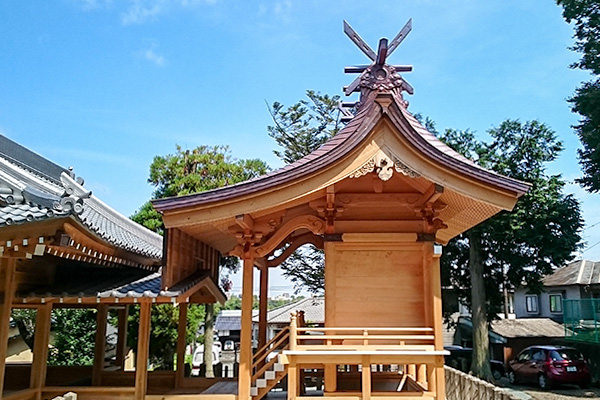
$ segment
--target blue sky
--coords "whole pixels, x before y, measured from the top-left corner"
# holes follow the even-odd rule
[[[128,216],[149,198],[153,190],[146,181],[152,157],[174,152],[176,144],[190,148],[202,145],[228,144],[235,158],[261,158],[277,169],[281,164],[272,153],[276,143],[265,132],[270,119],[265,102],[279,101],[288,105],[300,99],[308,88],[335,95],[356,76],[343,74],[344,66],[367,63],[367,58],[343,35],[342,22],[345,18],[374,49],[380,37],[393,38],[409,18],[413,18],[413,31],[389,59],[390,63],[414,65],[414,72],[404,75],[416,90],[408,110],[432,117],[440,128],[472,129],[481,135],[507,118],[526,120],[538,119],[554,129],[565,145],[565,152],[549,169],[571,181],[581,174],[575,155],[579,144],[570,127],[578,121],[566,101],[578,84],[589,76],[567,67],[580,56],[567,49],[572,43],[572,28],[563,21],[560,8],[551,0],[486,0],[341,1],[129,0],[0,1],[0,133],[62,165],[72,167],[98,197]],[[599,196],[587,194],[574,184],[567,189],[583,201],[587,230],[583,233],[590,248],[582,256],[600,261],[600,236]]]

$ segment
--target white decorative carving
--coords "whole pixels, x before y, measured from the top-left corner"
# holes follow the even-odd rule
[[[371,172],[375,169],[375,158],[372,158],[366,163],[357,170],[355,171],[348,176],[351,178],[358,178],[363,176]]]
[[[397,156],[393,155],[393,160],[384,153],[380,152],[351,174],[350,173],[349,178],[358,178],[375,171],[380,179],[383,181],[388,181],[392,177],[394,170],[412,178],[420,177],[420,174],[415,171],[402,162]]]
[[[412,178],[417,178],[421,175],[409,167],[401,161],[396,157],[394,157],[394,164],[396,171]]]

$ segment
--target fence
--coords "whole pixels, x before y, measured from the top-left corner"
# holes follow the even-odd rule
[[[493,385],[487,382],[447,366],[445,368],[446,392],[446,400],[518,400],[520,399],[506,390]]]
[[[563,299],[563,311],[565,331],[565,339],[586,342],[600,343],[600,299]]]

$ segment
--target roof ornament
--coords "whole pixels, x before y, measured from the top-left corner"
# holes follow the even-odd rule
[[[412,66],[408,65],[390,65],[386,63],[387,58],[393,53],[406,37],[412,28],[412,19],[409,20],[390,43],[387,38],[380,38],[376,54],[369,46],[344,19],[344,31],[350,39],[372,62],[370,65],[359,65],[344,68],[346,73],[361,73],[350,85],[344,87],[344,94],[349,97],[352,93],[360,91],[361,95],[359,102],[341,102],[340,107],[343,116],[341,121],[348,122],[354,115],[347,109],[357,108],[364,102],[365,96],[374,91],[385,92],[391,92],[398,95],[402,99],[402,90],[411,94],[415,93],[413,87],[400,76],[399,72],[412,72]],[[408,106],[408,101],[403,101],[404,107]]]

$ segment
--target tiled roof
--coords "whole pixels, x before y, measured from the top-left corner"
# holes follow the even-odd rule
[[[241,310],[221,310],[216,319],[214,328],[218,331],[223,331],[227,330],[232,331],[241,330]],[[253,310],[253,315],[256,316],[258,315],[258,310]]]
[[[544,286],[555,286],[578,285],[600,285],[600,262],[595,262],[587,260],[580,260],[578,261],[572,262],[556,270],[550,275],[547,276],[542,279]]]
[[[129,219],[105,204],[84,188],[82,179],[75,179],[73,172],[61,167],[0,135],[0,227],[54,218],[70,216],[105,241],[116,247],[138,255],[157,260],[162,258],[162,237]]]
[[[200,273],[191,276],[166,291],[161,290],[161,271],[152,273],[136,268],[110,268],[91,266],[81,263],[67,262],[56,269],[55,283],[34,288],[18,294],[17,297],[55,297],[72,298],[76,297],[111,298],[137,298],[176,297],[186,292],[206,277],[207,273]]]
[[[289,304],[267,311],[267,323],[278,324],[289,324],[291,319],[291,313],[298,311],[304,311],[304,319],[307,323],[320,324],[324,324],[325,318],[325,312],[324,297],[320,296],[316,297],[305,298]],[[254,317],[254,322],[258,322],[258,318]]]
[[[564,337],[564,328],[563,326],[548,318],[522,318],[518,319],[506,319],[493,321],[491,324],[491,329],[496,333],[506,338],[541,337]]]

